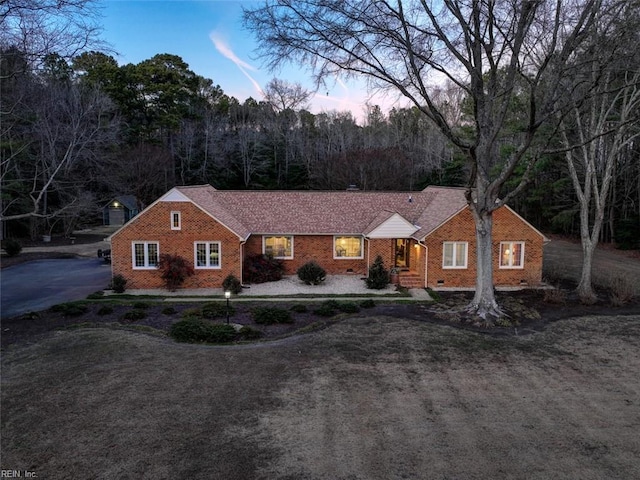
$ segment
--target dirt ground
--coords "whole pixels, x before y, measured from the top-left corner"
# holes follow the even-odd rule
[[[211,347],[176,344],[166,339],[138,333],[101,329],[62,330],[34,344],[9,347],[2,357],[2,469],[34,472],[39,478],[154,479],[184,478],[239,479],[501,479],[627,479],[640,477],[640,355],[640,315],[581,318],[556,322],[541,332],[524,336],[495,337],[425,322],[379,316],[349,318],[321,331],[254,346]]]

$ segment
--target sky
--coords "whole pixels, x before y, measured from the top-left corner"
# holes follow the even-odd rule
[[[278,72],[269,72],[257,57],[255,50],[257,44],[252,34],[242,26],[242,7],[248,8],[261,5],[259,1],[221,0],[102,0],[102,14],[103,38],[117,52],[114,56],[120,65],[140,62],[163,52],[180,56],[196,74],[209,78],[228,95],[236,98],[241,102],[250,97],[262,101],[262,90],[271,79],[278,78],[294,83],[301,83],[305,88],[315,91],[310,71],[298,65],[292,65]],[[337,77],[316,93],[310,103],[310,110],[314,113],[325,111],[349,111],[361,122],[365,115],[367,103],[380,105],[384,112],[390,109],[394,101],[387,96],[369,94],[363,82],[349,81]]]

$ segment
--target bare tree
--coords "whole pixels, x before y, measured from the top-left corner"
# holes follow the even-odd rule
[[[439,127],[448,140],[465,153],[472,170],[467,197],[476,224],[477,258],[476,292],[468,310],[486,320],[503,315],[494,295],[492,249],[493,213],[520,191],[520,186],[501,198],[501,190],[518,165],[525,165],[522,186],[530,176],[536,157],[531,151],[543,124],[552,117],[557,105],[559,80],[569,74],[570,59],[583,40],[604,0],[578,0],[571,2],[455,0],[348,1],[274,0],[244,12],[245,25],[256,33],[260,46],[260,51],[272,69],[289,60],[310,66],[318,82],[342,74],[365,77],[375,87],[391,89],[402,94]],[[471,128],[461,129],[449,122],[450,115],[438,102],[434,87],[446,79],[463,90],[471,106]],[[513,103],[518,97],[524,110],[514,115]],[[513,145],[504,156],[500,148],[506,140]]]
[[[288,109],[294,110],[299,109],[303,109],[307,107],[307,103],[312,94],[312,92],[303,88],[300,83],[291,83],[274,77],[266,86],[264,90],[264,95],[265,99],[278,113]]]

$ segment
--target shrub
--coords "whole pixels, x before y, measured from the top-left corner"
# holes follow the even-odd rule
[[[227,304],[224,302],[211,302],[206,304],[202,308],[202,316],[209,319],[220,318],[226,317],[227,313]],[[230,303],[229,308],[229,315],[231,316],[235,314],[235,308]]]
[[[133,321],[141,320],[147,316],[147,314],[144,310],[140,309],[134,309],[124,313],[122,317],[122,320]]]
[[[103,315],[107,315],[113,313],[113,309],[111,306],[103,305],[97,310],[97,314],[102,316]]]
[[[314,261],[309,261],[303,265],[297,270],[297,274],[299,278],[303,282],[308,285],[317,285],[321,283],[325,280],[326,276],[326,271],[318,264]]]
[[[346,313],[356,313],[360,311],[360,309],[356,303],[352,302],[342,302],[344,303],[340,303],[338,308],[343,312]]]
[[[172,315],[176,313],[175,307],[169,306],[162,309],[161,313],[165,315]]]
[[[202,318],[202,312],[200,308],[196,307],[192,308],[188,308],[182,311],[181,316],[183,318]]]
[[[223,280],[222,285],[223,290],[231,292],[233,294],[238,294],[242,292],[242,286],[240,280],[236,277],[234,275],[230,274]]]
[[[194,275],[194,270],[187,260],[178,255],[166,254],[161,254],[158,268],[161,273],[161,277],[165,283],[165,287],[170,291],[174,291],[181,286],[188,277]]]
[[[251,283],[263,283],[273,281],[277,281],[281,279],[284,273],[284,265],[282,261],[266,255],[259,254],[257,255],[248,256],[244,261],[243,266],[243,274],[245,279]]]
[[[122,275],[118,274],[119,275],[115,275],[112,279],[111,286],[110,286],[112,290],[116,293],[124,293],[126,289],[127,279],[125,279]]]
[[[259,338],[263,335],[261,331],[252,328],[248,326],[242,326],[238,332],[238,334],[242,339],[249,340],[254,340]]]
[[[272,307],[257,307],[252,310],[252,316],[256,324],[272,325],[270,324],[286,324],[293,323],[293,319],[289,311],[284,309]]]
[[[557,304],[565,304],[567,295],[565,290],[559,287],[552,287],[554,288],[544,290],[544,298],[543,298],[546,303]]]
[[[634,296],[634,291],[633,284],[627,276],[612,276],[608,281],[607,289],[609,290],[610,303],[614,306],[621,306],[631,301]]]
[[[318,308],[314,310],[314,314],[321,316],[328,317],[334,316],[336,313],[336,308],[328,302],[323,302]]]
[[[360,302],[360,307],[366,309],[375,307],[375,301],[372,299],[367,299]]]
[[[136,302],[131,306],[136,309],[140,309],[145,310],[143,309],[148,309],[150,305],[148,303],[144,302]]]
[[[22,247],[20,243],[16,240],[11,238],[8,238],[2,241],[2,247],[10,258],[17,255],[22,251]]]
[[[90,300],[94,300],[103,299],[104,297],[104,292],[102,291],[97,291],[88,295],[86,298]]]
[[[178,342],[195,343],[227,343],[232,341],[236,338],[236,333],[233,326],[224,324],[213,324],[205,320],[194,318],[189,318],[172,324],[168,334]]]
[[[295,304],[289,309],[292,311],[298,313],[303,313],[307,312],[307,306],[303,304]]]
[[[55,305],[50,308],[51,311],[61,313],[65,316],[80,316],[87,312],[89,308],[85,305],[76,303],[64,303],[62,304]]]
[[[389,283],[389,273],[384,267],[382,258],[379,254],[370,267],[369,271],[369,275],[366,281],[367,288],[372,289],[384,289]]]

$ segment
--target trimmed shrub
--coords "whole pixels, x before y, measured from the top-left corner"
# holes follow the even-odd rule
[[[193,343],[228,343],[232,341],[236,338],[236,332],[234,326],[223,324],[214,324],[204,320],[195,318],[189,318],[172,324],[168,334],[178,342]]]
[[[88,295],[86,298],[90,300],[96,300],[103,299],[104,297],[104,292],[102,291],[97,291]]]
[[[304,313],[308,311],[307,306],[303,304],[295,304],[289,309],[292,311],[296,313]]]
[[[297,271],[298,278],[306,284],[309,285],[317,285],[321,283],[325,280],[326,276],[326,271],[318,264],[314,261],[309,261],[300,267]]]
[[[169,306],[162,309],[161,313],[165,315],[172,315],[176,313],[178,313],[177,312],[174,307],[170,306]]]
[[[370,267],[369,271],[369,275],[366,281],[367,288],[372,289],[382,289],[386,288],[390,281],[389,272],[384,268],[384,264],[381,256],[379,254]]]
[[[8,238],[2,241],[2,247],[10,258],[17,255],[22,251],[22,247],[20,243],[16,240],[11,238]]]
[[[61,313],[65,316],[72,316],[70,317],[80,316],[84,314],[88,311],[88,307],[86,305],[75,303],[64,303],[55,305],[50,308],[51,311]]]
[[[263,283],[273,281],[277,281],[281,279],[284,273],[284,264],[282,260],[274,258],[271,256],[270,256],[260,254],[249,256],[244,260],[243,267],[243,275],[246,280],[251,283]]]
[[[325,303],[322,303],[319,307],[315,309],[313,313],[320,316],[326,317],[330,317],[335,315],[336,313],[336,309]]]
[[[222,287],[224,291],[228,291],[234,294],[238,294],[242,292],[242,286],[240,280],[236,277],[234,275],[230,274],[223,280]]]
[[[226,317],[227,313],[227,307],[226,302],[212,302],[205,304],[202,308],[202,317],[210,319]],[[229,316],[235,315],[235,308],[230,303],[229,308]]]
[[[188,261],[179,255],[165,254],[161,254],[158,268],[161,273],[161,277],[165,283],[165,287],[170,291],[174,291],[182,285],[187,278],[195,273],[193,268]]]
[[[132,305],[134,309],[140,309],[145,310],[143,309],[147,309],[151,306],[148,303],[144,302],[136,302]]]
[[[356,313],[360,311],[359,307],[356,303],[352,302],[342,302],[344,303],[340,303],[338,307],[342,312],[347,313]]]
[[[360,302],[360,307],[366,309],[375,307],[375,301],[372,299],[367,299]]]
[[[107,315],[113,313],[113,307],[107,305],[103,305],[96,311],[97,315]]]
[[[121,318],[123,319],[121,320],[131,321],[135,321],[140,320],[146,317],[147,315],[146,311],[145,311],[141,309],[134,309],[124,313]]]
[[[122,275],[118,274],[113,277],[112,280],[110,287],[116,293],[124,293],[126,289],[127,279],[125,279]]]
[[[293,323],[293,319],[291,316],[290,311],[279,308],[271,307],[258,307],[253,309],[251,313],[255,323],[264,325],[281,324],[288,324]]]
[[[238,332],[238,334],[242,339],[247,340],[253,340],[261,338],[263,334],[262,333],[261,331],[254,329],[248,326],[242,326]]]
[[[201,309],[197,307],[192,307],[194,308],[188,308],[182,311],[181,316],[183,318],[202,318],[202,313]]]

